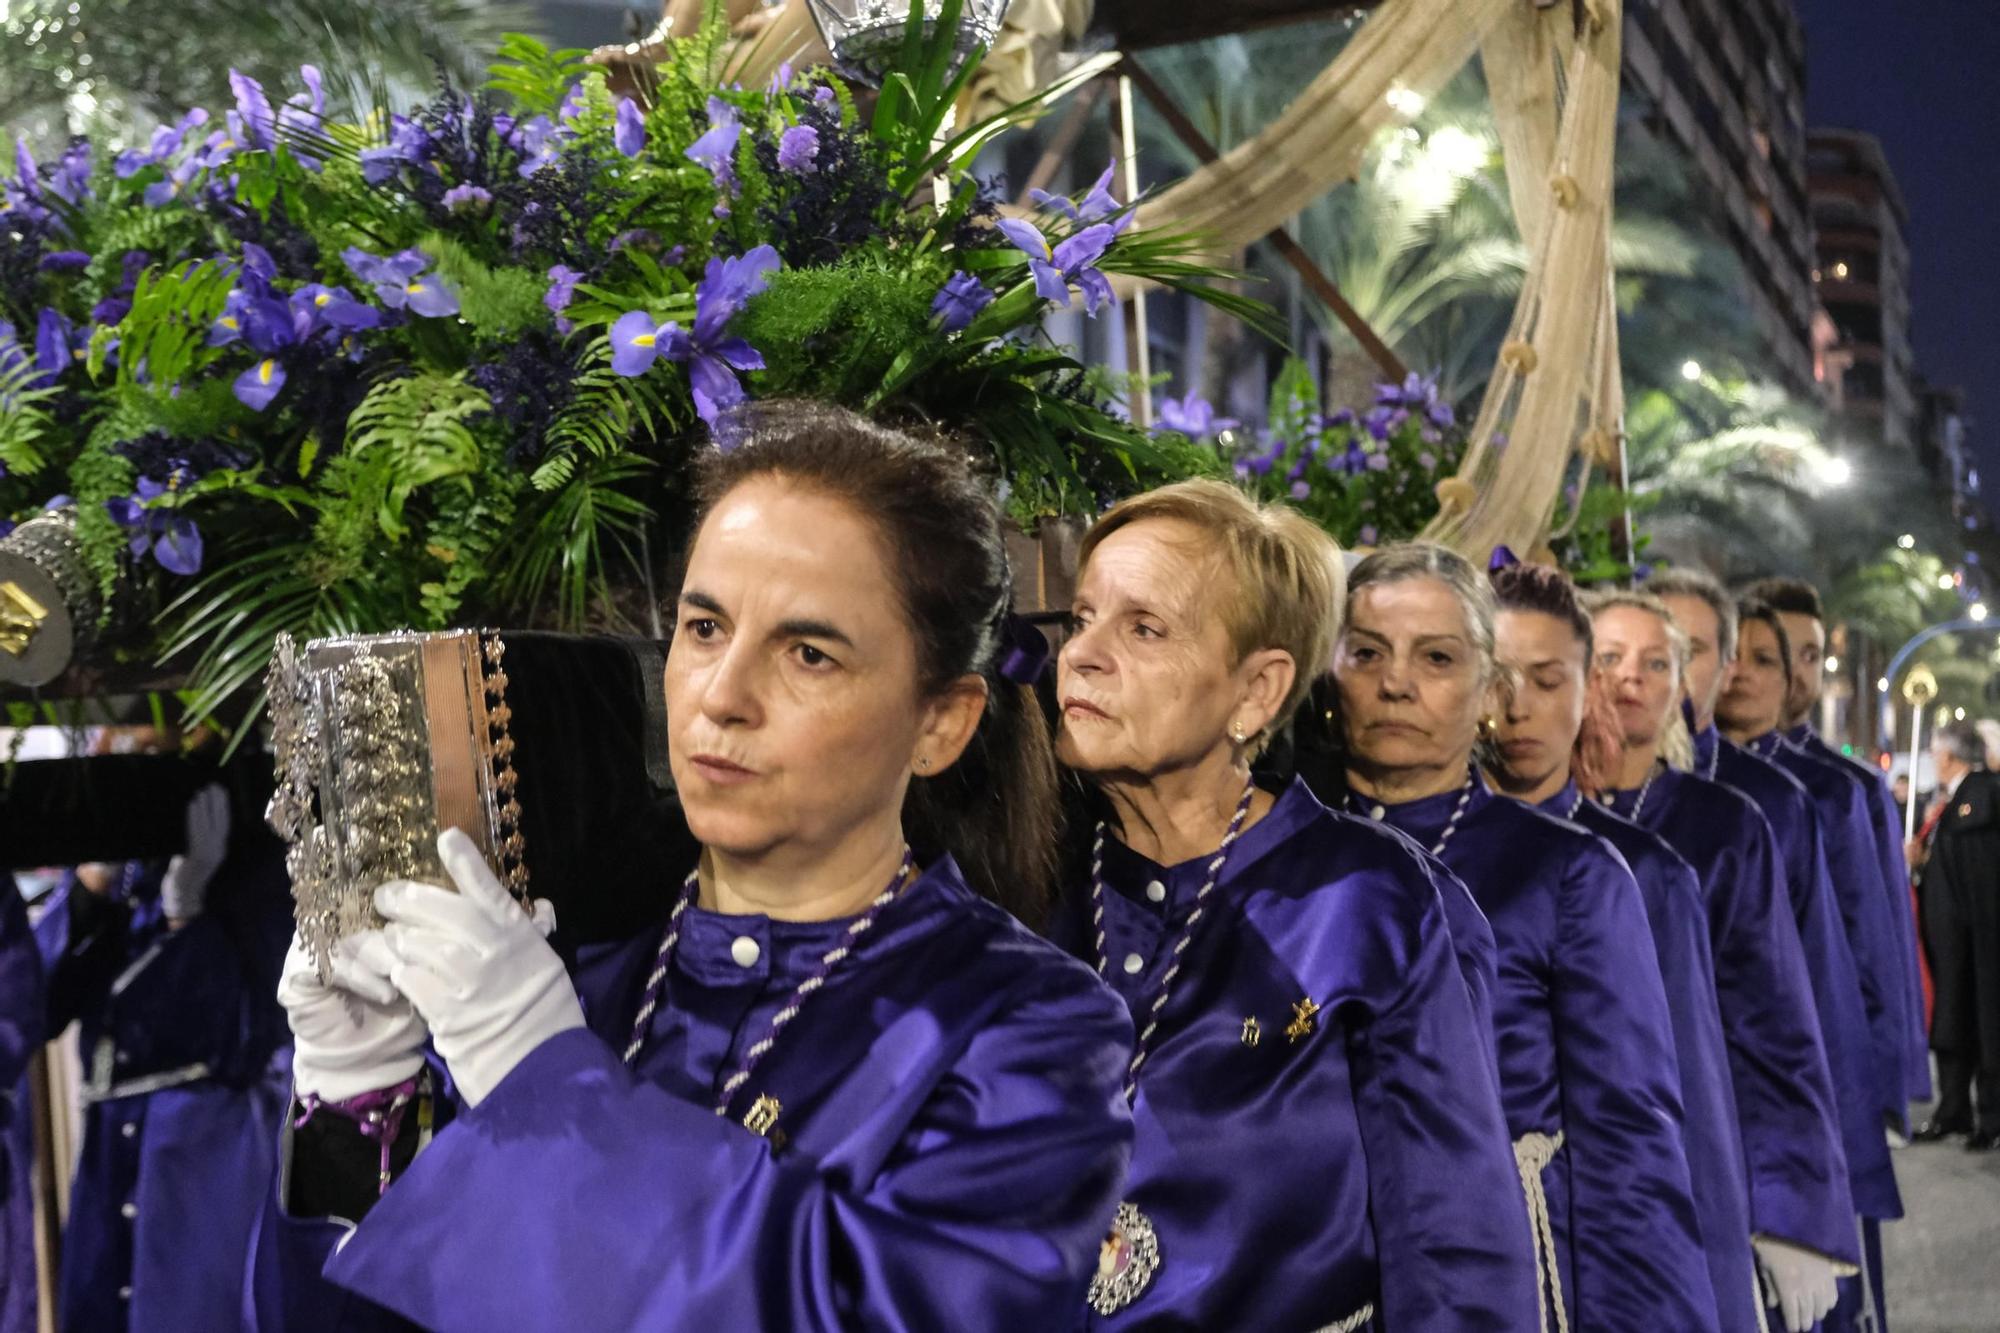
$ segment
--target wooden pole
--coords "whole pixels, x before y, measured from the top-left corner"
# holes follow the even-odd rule
[[[1386,345],[1367,322],[1344,298],[1335,283],[1287,231],[1281,228],[1263,238],[1337,318],[1389,380],[1400,383],[1408,376],[1408,369],[1395,352]],[[1145,68],[1128,54],[1122,63],[1123,78],[1140,91],[1184,145],[1205,165],[1220,159],[1218,151]]]
[[[1134,383],[1128,396],[1131,421],[1141,430],[1149,430],[1152,424],[1150,344],[1146,289],[1142,283],[1134,288],[1123,309],[1128,371]],[[1119,76],[1111,109],[1118,192],[1125,200],[1138,200],[1142,189],[1138,173],[1136,129],[1131,79]]]

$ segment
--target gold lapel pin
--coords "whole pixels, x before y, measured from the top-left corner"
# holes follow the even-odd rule
[[[758,1096],[743,1117],[744,1126],[761,1137],[770,1138],[777,1126],[778,1118],[782,1111],[782,1104],[778,1098],[767,1093]]]
[[[1293,1044],[1314,1033],[1317,1023],[1316,1017],[1321,1008],[1308,996],[1293,1004],[1293,1019],[1284,1033]]]
[[[1243,1019],[1241,1031],[1241,1041],[1244,1046],[1253,1048],[1257,1046],[1261,1039],[1261,1024],[1255,1016],[1248,1016]]]

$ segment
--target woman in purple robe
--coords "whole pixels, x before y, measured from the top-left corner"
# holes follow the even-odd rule
[[[457,832],[440,840],[459,892],[398,882],[377,894],[388,928],[342,950],[333,991],[301,959],[284,985],[298,1038],[297,1089],[311,1118],[293,1141],[285,1204],[251,1292],[264,1327],[362,1326],[384,1308],[432,1330],[1052,1329],[1073,1321],[1120,1194],[1132,1132],[1120,1085],[1130,1052],[1131,1020],[1099,980],[1015,919],[1036,913],[1051,875],[1055,769],[1033,696],[1000,676],[1011,585],[992,494],[964,456],[828,408],[772,405],[748,420],[746,443],[703,460],[700,523],[688,560],[666,680],[672,770],[702,855],[661,932],[581,961],[574,979]],[[404,1166],[426,1134],[418,1115],[377,1152],[354,1124],[379,1130],[421,1100],[426,1028],[465,1108]],[[328,1216],[342,1202],[369,1215],[356,1228]]]
[[[1611,844],[1627,862],[1642,893],[1667,999],[1684,1107],[1683,1140],[1715,1304],[1713,1320],[1701,1326],[1725,1333],[1760,1333],[1750,1226],[1747,1172],[1720,1013],[1700,883],[1690,865],[1657,836],[1615,815],[1593,799],[1622,756],[1622,743],[1603,697],[1592,688],[1593,633],[1574,587],[1560,569],[1538,564],[1510,564],[1495,571],[1497,657],[1511,682],[1488,771],[1503,792],[1579,824]]]
[[[1834,1307],[1838,1278],[1857,1272],[1857,1232],[1832,1082],[1815,1012],[1815,997],[1770,826],[1751,801],[1734,790],[1677,769],[1662,757],[1681,706],[1686,645],[1664,604],[1650,594],[1619,592],[1590,597],[1599,667],[1613,699],[1626,747],[1620,772],[1606,795],[1613,811],[1657,833],[1691,863],[1701,880],[1749,1177],[1754,1246],[1765,1282],[1766,1304],[1778,1308],[1790,1333],[1803,1333]]]
[[[1335,669],[1347,746],[1349,799],[1355,809],[1402,830],[1463,879],[1492,924],[1500,960],[1494,1012],[1503,1102],[1535,1242],[1544,1308],[1540,1328],[1702,1328],[1714,1320],[1715,1302],[1701,1245],[1682,1133],[1683,1110],[1668,1006],[1642,897],[1625,862],[1605,843],[1572,823],[1492,792],[1472,762],[1477,738],[1503,689],[1494,655],[1494,602],[1486,580],[1462,558],[1440,547],[1413,543],[1376,552],[1353,571]]]
[[[1096,816],[1089,861],[1068,885],[1053,933],[1115,986],[1132,1010],[1140,1040],[1124,1081],[1138,1127],[1132,1174],[1088,1302],[1066,1325],[1127,1330],[1255,1329],[1267,1333],[1370,1329],[1518,1333],[1536,1318],[1529,1233],[1494,1077],[1490,1034],[1474,1006],[1492,990],[1490,934],[1464,891],[1397,836],[1328,810],[1298,781],[1274,794],[1253,784],[1250,764],[1299,705],[1335,642],[1340,604],[1339,553],[1328,537],[1292,511],[1259,507],[1231,487],[1196,481],[1154,491],[1114,507],[1084,539],[1071,633],[1059,657],[1060,757],[1086,779]]]

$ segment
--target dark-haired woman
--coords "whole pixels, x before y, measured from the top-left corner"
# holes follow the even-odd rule
[[[1088,862],[1068,887],[1053,933],[1120,991],[1140,1031],[1125,1081],[1138,1129],[1130,1181],[1089,1300],[1066,1325],[1119,1330],[1395,1331],[1518,1333],[1535,1320],[1532,1253],[1493,1071],[1491,1033],[1478,1006],[1491,991],[1492,935],[1461,887],[1400,838],[1324,808],[1300,782],[1270,793],[1252,783],[1250,764],[1272,732],[1285,724],[1330,653],[1339,618],[1339,551],[1324,533],[1289,509],[1260,507],[1232,487],[1197,481],[1150,492],[1115,506],[1084,539],[1072,632],[1059,657],[1060,757],[1086,780],[1099,809]]]
[[[1132,1131],[1120,1088],[1132,1030],[1123,1008],[1089,971],[1034,936],[999,904],[1032,913],[1047,886],[1054,774],[1043,721],[1019,687],[995,676],[1010,588],[993,499],[964,458],[829,409],[771,407],[750,423],[745,444],[705,460],[701,522],[690,555],[666,678],[672,768],[703,857],[684,884],[658,886],[676,901],[665,931],[584,963],[574,979],[455,833],[441,847],[460,892],[400,882],[377,894],[389,927],[342,957],[343,995],[294,965],[284,991],[298,1037],[297,1087],[316,1124],[393,1108],[426,1028],[467,1107],[406,1169],[399,1165],[421,1130],[409,1124],[390,1153],[394,1181],[325,1267],[332,1283],[429,1328],[448,1330],[1055,1329],[1073,1320],[1119,1197]],[[288,1186],[292,1230],[317,1229],[322,1248],[346,1226],[298,1216],[338,1211],[332,1146],[317,1161],[295,1154]]]
[[[1489,774],[1504,793],[1579,824],[1611,844],[1626,861],[1642,894],[1668,1003],[1684,1107],[1683,1138],[1708,1272],[1716,1299],[1712,1328],[1722,1333],[1758,1333],[1761,1327],[1751,1242],[1747,1172],[1719,1007],[1700,883],[1692,867],[1661,839],[1591,800],[1615,771],[1623,744],[1605,700],[1592,689],[1593,628],[1567,575],[1549,565],[1513,564],[1494,571],[1497,659],[1511,682],[1494,740]]]
[[[1683,1112],[1666,998],[1640,893],[1621,857],[1578,826],[1493,793],[1470,761],[1498,684],[1491,589],[1462,558],[1440,547],[1416,544],[1378,550],[1351,574],[1345,623],[1335,659],[1352,807],[1413,837],[1464,881],[1493,926],[1500,963],[1494,1010],[1502,1095],[1538,1258],[1543,1329],[1699,1329],[1713,1324],[1715,1304],[1702,1251],[1681,1131]]]

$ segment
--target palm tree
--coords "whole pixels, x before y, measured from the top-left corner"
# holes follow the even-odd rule
[[[299,65],[315,64],[325,72],[336,109],[346,113],[388,103],[405,104],[443,73],[467,86],[476,86],[504,31],[524,25],[524,10],[473,0],[25,0],[0,7],[0,123],[46,146],[76,134],[103,134],[127,142],[143,139],[149,125],[177,118],[191,106],[223,107],[232,101],[226,75],[232,67],[256,77],[272,90],[297,88]]]

